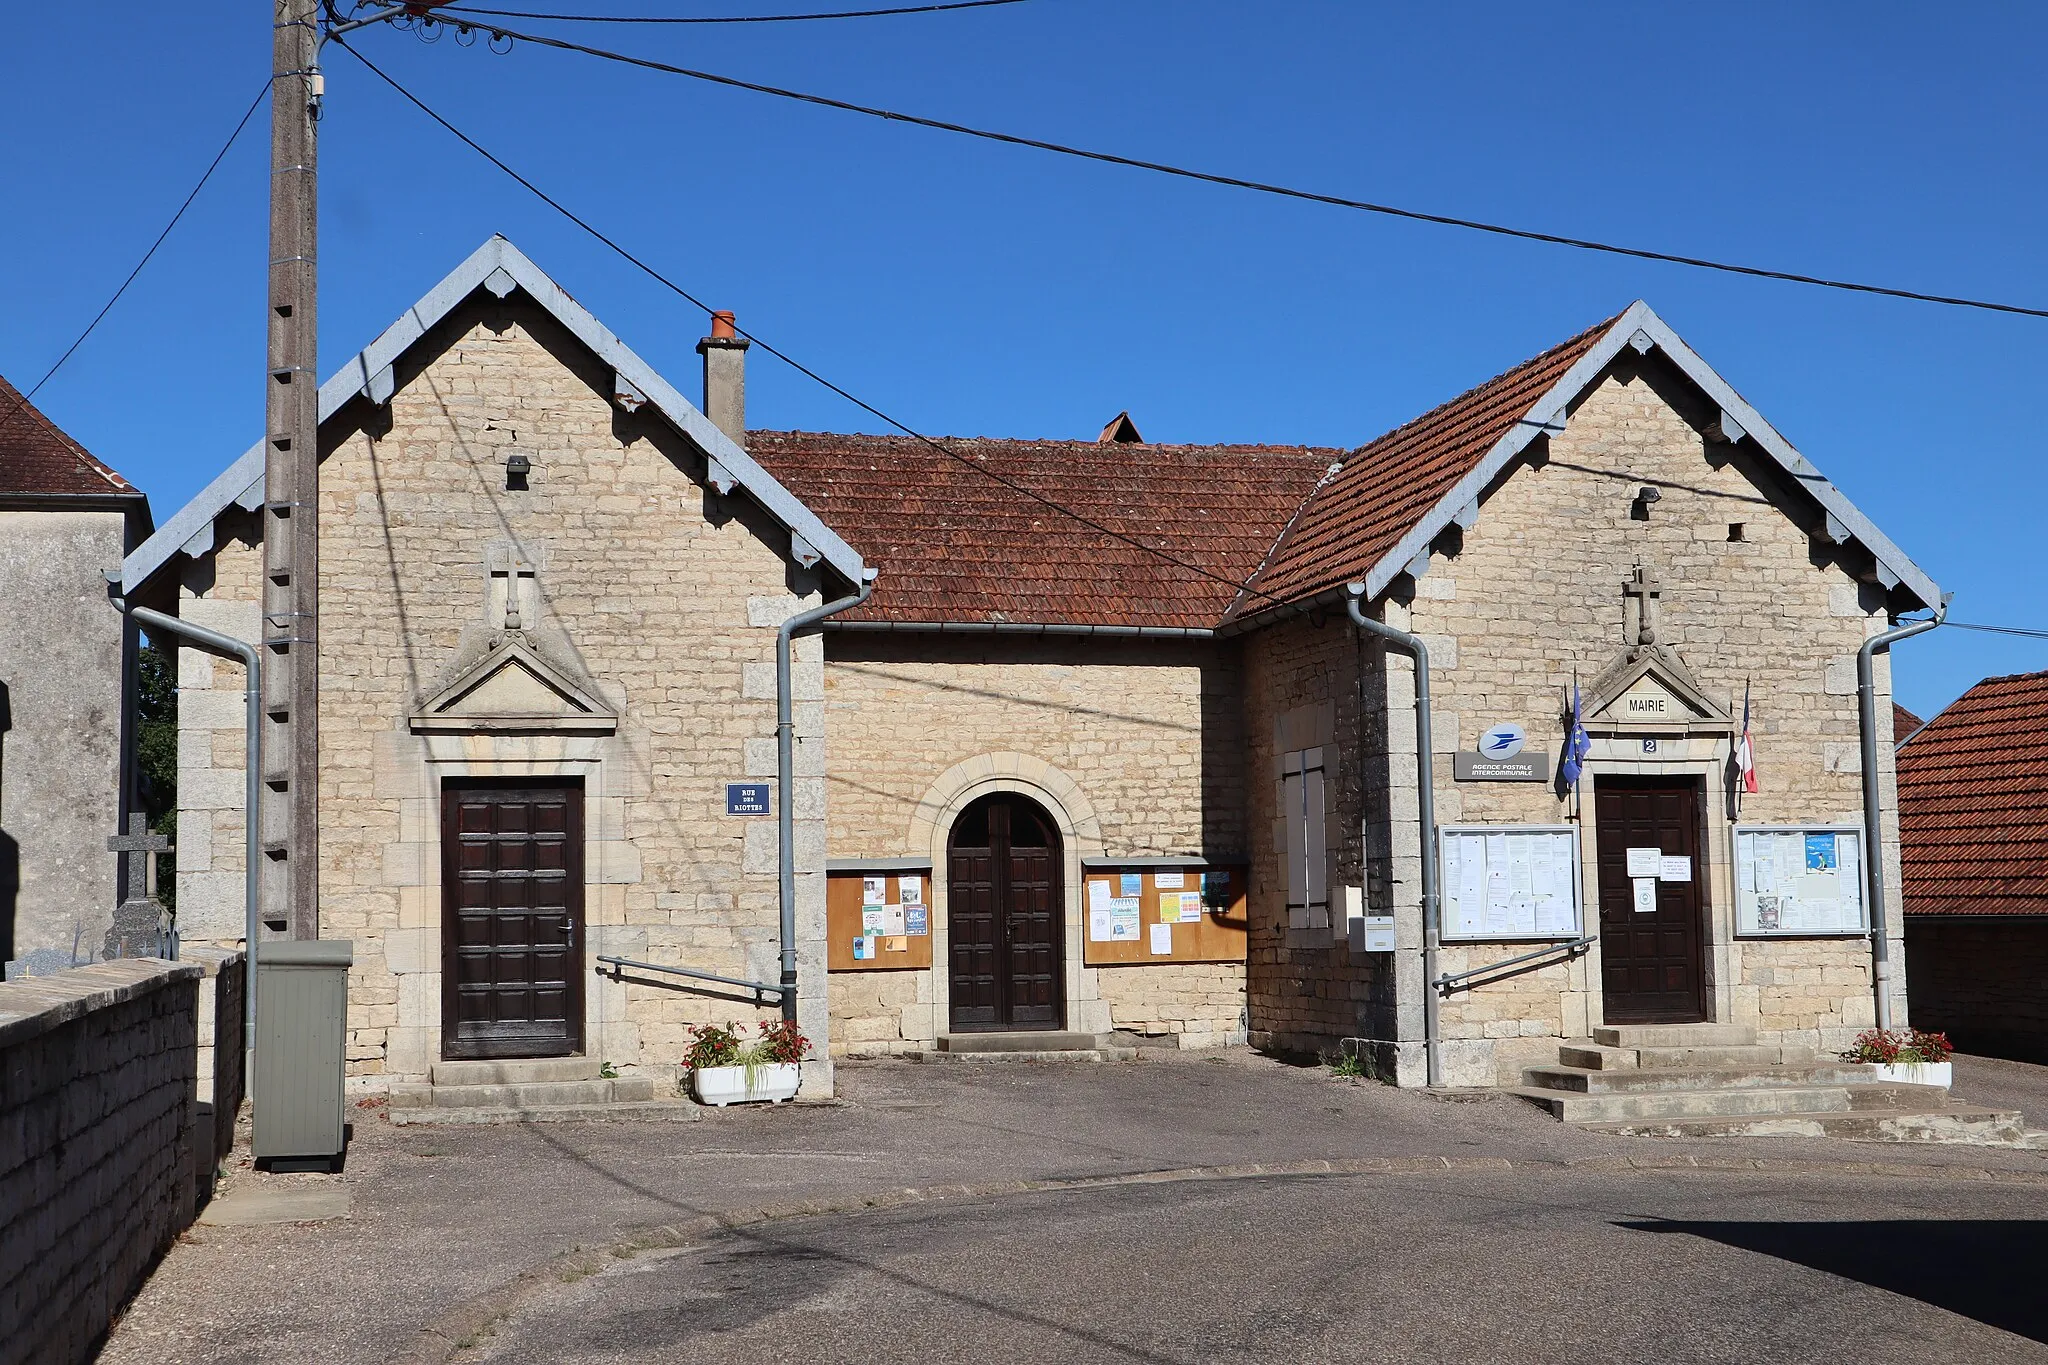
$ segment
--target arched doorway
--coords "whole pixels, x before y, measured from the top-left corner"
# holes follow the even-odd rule
[[[1013,793],[1000,793],[974,800],[955,821],[948,843],[949,1031],[1061,1030],[1064,1026],[1063,951],[1063,862],[1058,831],[1048,813],[1033,801]]]

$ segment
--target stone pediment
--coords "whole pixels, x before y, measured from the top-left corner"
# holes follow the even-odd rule
[[[1681,660],[1667,647],[1651,644],[1627,651],[1596,679],[1583,706],[1583,722],[1589,730],[1686,730],[1733,731],[1732,717],[1703,693]]]
[[[505,638],[412,714],[409,727],[416,732],[491,732],[524,731],[583,733],[614,733],[618,715],[581,684],[517,639]]]

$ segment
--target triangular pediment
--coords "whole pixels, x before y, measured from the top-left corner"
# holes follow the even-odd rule
[[[1704,726],[1716,728],[1733,725],[1730,715],[1705,695],[1677,655],[1666,647],[1652,645],[1628,651],[1596,679],[1583,705],[1584,722],[1590,728],[1626,727],[1653,728],[1676,725],[1689,728]]]
[[[465,732],[520,731],[611,733],[617,728],[617,715],[585,687],[521,641],[507,637],[415,712],[410,720],[412,730]]]

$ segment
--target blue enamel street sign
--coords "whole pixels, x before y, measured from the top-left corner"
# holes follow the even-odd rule
[[[750,816],[771,814],[770,785],[766,783],[734,783],[726,785],[726,813],[730,816]]]

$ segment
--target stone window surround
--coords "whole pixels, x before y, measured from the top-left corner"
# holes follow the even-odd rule
[[[930,856],[934,870],[931,899],[933,1034],[949,1033],[948,842],[952,828],[965,808],[977,798],[999,792],[1014,792],[1040,803],[1054,821],[1061,835],[1063,870],[1063,965],[1066,1031],[1100,1033],[1111,1029],[1108,1004],[1100,996],[1098,969],[1084,965],[1086,915],[1083,901],[1082,859],[1105,856],[1099,820],[1083,789],[1067,774],[1034,756],[994,751],[958,763],[930,784],[911,816],[904,843],[911,856]]]

